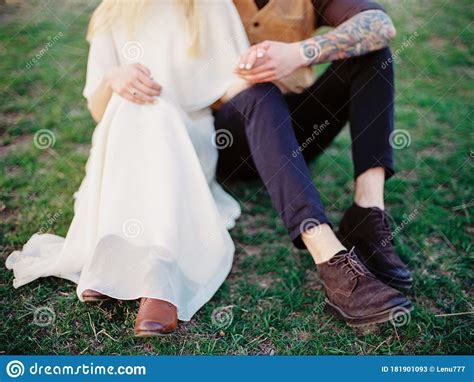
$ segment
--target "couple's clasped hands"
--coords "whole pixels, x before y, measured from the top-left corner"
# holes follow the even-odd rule
[[[304,58],[300,51],[300,47],[298,43],[284,43],[273,41],[267,41],[253,45],[241,55],[234,71],[240,78],[250,84],[277,81],[289,75],[299,68],[305,65]],[[137,63],[133,64],[114,67],[109,72],[106,80],[111,90],[126,99],[137,104],[151,104],[155,103],[162,90],[160,84],[153,80],[150,70],[142,64]]]
[[[307,64],[303,55],[301,54],[300,43],[286,43],[274,41],[266,41],[254,45],[242,54],[234,72],[240,77],[251,84],[278,81],[289,75],[299,68]]]

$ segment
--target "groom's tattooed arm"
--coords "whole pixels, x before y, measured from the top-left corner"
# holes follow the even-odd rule
[[[308,65],[343,59],[355,56],[359,56],[367,53],[376,50],[386,47],[390,41],[395,36],[396,31],[390,18],[386,13],[380,10],[368,10],[360,13],[349,19],[333,30],[306,40],[301,43],[301,51]]]

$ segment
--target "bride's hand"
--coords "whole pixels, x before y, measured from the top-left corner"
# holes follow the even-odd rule
[[[119,66],[112,68],[106,76],[106,80],[112,91],[132,102],[139,104],[155,103],[155,97],[159,96],[161,92],[161,86],[152,79],[150,70],[144,66],[138,63],[135,64]]]
[[[301,52],[299,43],[285,43],[274,41],[266,41],[254,45],[241,55],[240,61],[235,69],[235,73],[243,79],[252,84],[256,83],[277,81],[289,75],[299,68],[305,65]]]

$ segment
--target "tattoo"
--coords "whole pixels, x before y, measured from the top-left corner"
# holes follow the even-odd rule
[[[372,51],[386,47],[391,39],[395,36],[395,29],[389,16],[381,10],[371,10],[362,12],[346,21],[332,31],[323,34],[302,42],[301,47],[301,52],[307,61],[308,65],[337,60],[365,54]]]

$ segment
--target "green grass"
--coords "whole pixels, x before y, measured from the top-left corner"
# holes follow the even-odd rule
[[[397,87],[396,128],[408,130],[411,138],[411,146],[396,151],[398,176],[387,183],[387,205],[397,224],[416,209],[418,214],[395,238],[398,251],[414,273],[414,288],[408,295],[415,307],[408,324],[396,328],[389,323],[365,330],[354,330],[325,312],[323,294],[310,255],[293,248],[278,217],[260,184],[226,184],[242,204],[243,216],[232,233],[237,248],[233,269],[228,279],[212,300],[188,323],[182,323],[176,335],[155,339],[135,339],[132,330],[138,302],[126,302],[86,305],[78,302],[73,283],[54,278],[42,279],[16,290],[11,287],[12,273],[1,266],[0,316],[2,321],[0,351],[4,353],[66,354],[473,354],[473,278],[472,215],[474,206],[472,194],[474,150],[472,146],[473,6],[469,0],[445,1],[411,0],[385,2],[398,30],[398,35],[392,46],[394,51],[416,31],[417,36],[411,45],[401,51],[396,62]],[[3,259],[13,250],[21,247],[32,234],[41,228],[65,236],[73,213],[73,194],[82,179],[94,124],[82,98],[87,48],[84,38],[88,17],[94,5],[84,1],[69,1],[66,7],[59,1],[25,2],[0,10],[0,45],[1,141],[0,158],[1,176],[0,233]],[[311,168],[332,219],[336,224],[351,202],[352,178],[348,132],[344,131],[331,148]],[[56,137],[55,146],[41,151],[33,145],[33,135],[40,129],[50,129]],[[34,324],[34,311],[41,307],[51,308],[55,315],[54,324],[44,327]],[[228,327],[218,327],[211,318],[213,310],[222,307],[234,318]],[[60,31],[62,35],[30,70],[25,65]]]

